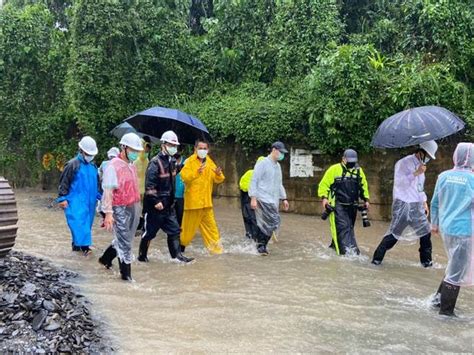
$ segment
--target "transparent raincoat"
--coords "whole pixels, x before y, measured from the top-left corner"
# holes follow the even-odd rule
[[[110,161],[105,171],[102,183],[103,190],[102,205],[102,211],[106,213],[113,213],[114,221],[113,234],[114,232],[114,239],[112,243],[117,252],[118,256],[125,264],[131,264],[133,257],[131,246],[134,235],[139,222],[140,212],[140,199],[136,169],[132,164],[130,164],[119,158],[115,158]]]
[[[456,286],[470,286],[474,285],[474,204],[474,143],[459,143],[454,153],[454,169],[443,172],[438,178],[431,204],[432,212],[432,226],[438,228],[443,239],[448,258],[448,263],[445,273],[445,281]]]
[[[415,177],[414,173],[418,168],[421,163],[413,154],[398,161],[395,166],[394,181],[394,192],[392,208],[392,218],[389,230],[386,235],[392,234],[397,239],[401,241],[414,241],[430,233],[431,228],[424,206],[427,198],[424,189],[425,176],[422,174]]]

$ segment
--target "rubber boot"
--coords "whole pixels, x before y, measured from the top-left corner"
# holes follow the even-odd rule
[[[108,269],[110,269],[112,266],[112,261],[116,256],[117,254],[115,249],[111,244],[104,252],[102,256],[100,257],[98,261]]]
[[[181,251],[182,250],[182,246],[180,245],[179,234],[178,236],[170,237],[167,239],[170,255],[173,261],[176,261],[184,263],[188,263],[194,260],[194,258],[188,258],[183,255]]]
[[[125,281],[133,281],[132,277],[131,276],[131,264],[127,264],[120,261],[120,259],[119,258],[119,263],[120,269],[121,279]]]
[[[143,262],[148,262],[149,260],[147,256],[148,249],[151,241],[149,240],[147,240],[141,239],[139,248],[139,252],[138,261]]]
[[[459,292],[460,288],[459,286],[452,285],[446,282],[443,282],[441,290],[441,296],[440,309],[439,314],[449,316],[455,316],[454,311],[455,306]]]
[[[75,244],[73,243],[71,244],[72,248],[72,251],[77,252],[81,251],[81,247],[73,245]]]

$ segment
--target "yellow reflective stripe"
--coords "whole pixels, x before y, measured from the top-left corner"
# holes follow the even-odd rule
[[[331,233],[333,241],[333,243],[334,243],[337,255],[340,255],[338,242],[337,237],[337,232],[335,220],[335,212],[332,212],[329,217]]]

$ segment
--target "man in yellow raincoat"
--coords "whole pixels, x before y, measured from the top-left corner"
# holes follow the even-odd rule
[[[143,207],[143,201],[145,189],[145,177],[149,162],[149,157],[151,149],[151,140],[149,136],[144,136],[142,139],[142,143],[144,150],[140,152],[137,160],[133,164],[135,165],[137,173],[139,189],[141,203]],[[144,221],[144,217],[142,213],[139,224],[136,231],[141,231],[143,227]]]
[[[202,140],[198,140],[195,145],[194,154],[186,160],[186,163],[181,171],[181,177],[185,185],[184,201],[185,201],[181,235],[180,241],[182,250],[191,243],[198,227],[200,231],[205,245],[210,252],[214,254],[219,254],[223,251],[220,241],[220,237],[214,215],[212,197],[213,185],[222,183],[225,179],[222,169],[216,165],[212,159],[208,156],[209,148],[209,143]]]

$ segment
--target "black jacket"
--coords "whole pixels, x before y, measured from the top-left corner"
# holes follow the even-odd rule
[[[164,210],[168,211],[173,204],[174,200],[174,182],[176,174],[176,160],[165,153],[161,152],[153,158],[149,163],[146,174],[145,182],[144,211],[148,211],[155,208],[153,207],[160,202],[164,205]]]
[[[68,195],[70,187],[79,168],[81,163],[77,156],[69,161],[65,164],[64,169],[60,176],[59,186],[58,190],[58,194],[59,198]]]

